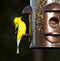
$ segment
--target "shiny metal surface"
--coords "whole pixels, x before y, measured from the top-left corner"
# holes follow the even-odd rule
[[[40,31],[36,31],[38,32],[38,37],[37,35],[38,39],[36,43],[36,46],[32,47],[35,48],[51,48],[49,47],[54,48],[60,48],[60,42],[55,42],[51,43],[53,42],[47,40],[44,36],[43,31],[39,32]],[[40,39],[39,41],[39,37],[40,35]],[[54,38],[53,40],[55,40]]]
[[[30,5],[28,5],[23,9],[22,14],[31,14],[32,13],[32,9]]]
[[[44,38],[48,41],[52,43],[56,43],[60,42],[60,4],[56,3],[52,3],[50,4],[45,7],[44,14],[43,26],[43,30]]]
[[[55,2],[55,3],[48,4],[44,9],[45,12],[54,11],[60,12],[60,4]]]

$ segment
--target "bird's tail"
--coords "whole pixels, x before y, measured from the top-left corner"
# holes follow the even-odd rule
[[[16,53],[19,54],[19,48],[20,40],[17,39],[17,49]]]

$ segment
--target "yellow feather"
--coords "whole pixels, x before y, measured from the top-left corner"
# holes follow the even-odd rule
[[[26,25],[21,19],[21,17],[16,17],[14,20],[15,27],[18,27],[17,39],[20,39],[20,41],[22,37],[25,33],[26,35]]]
[[[23,35],[26,34],[26,26],[25,22],[24,22],[20,19],[23,17],[15,17],[14,22],[15,28],[19,27],[18,28],[17,37],[17,53],[19,53],[19,44],[21,40]]]
[[[18,28],[17,39],[20,39],[20,41],[22,37],[25,33],[26,35],[26,24],[22,21],[21,21],[17,24],[19,24]]]

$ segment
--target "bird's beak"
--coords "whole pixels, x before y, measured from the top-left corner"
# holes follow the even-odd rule
[[[15,36],[17,36],[18,29],[18,25],[16,25],[15,28]]]

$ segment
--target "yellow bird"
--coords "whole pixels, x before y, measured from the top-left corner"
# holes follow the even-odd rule
[[[14,20],[15,29],[19,28],[18,29],[17,36],[17,52],[19,55],[19,45],[23,35],[26,34],[26,26],[25,22],[22,21],[22,17],[21,16],[19,17],[15,17]]]

